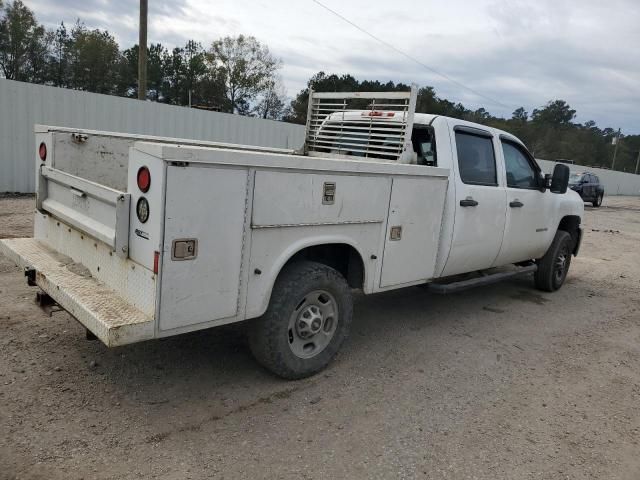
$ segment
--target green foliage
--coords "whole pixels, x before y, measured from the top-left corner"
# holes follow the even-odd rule
[[[15,2],[7,4],[2,11],[0,19],[0,69],[5,78],[21,81],[42,80],[45,54],[49,39],[43,26],[38,24],[32,11],[20,1],[16,0]]]
[[[279,77],[275,77],[268,81],[259,101],[254,110],[257,116],[266,119],[277,119],[281,118],[285,108],[285,104],[284,99],[286,95],[281,79]]]
[[[544,108],[538,109],[534,109],[532,115],[532,121],[539,124],[554,125],[558,126],[571,125],[571,121],[576,117],[576,110],[570,108],[570,106],[563,100],[549,101]]]
[[[285,92],[276,74],[282,63],[270,53],[268,48],[253,37],[241,35],[237,37],[226,37],[214,42],[208,52],[199,42],[191,40],[169,52],[162,44],[151,44],[147,51],[147,98],[154,101],[233,112],[249,115],[259,115],[265,118],[281,118],[284,107]],[[48,31],[38,24],[32,11],[19,0],[4,5],[0,0],[0,75],[5,78],[102,93],[137,98],[138,45],[121,51],[114,37],[108,32],[97,29],[91,30],[78,20],[70,32],[62,22],[54,31]]]
[[[212,65],[221,71],[225,87],[226,101],[224,106],[225,110],[234,113],[248,114],[251,110],[251,104],[258,94],[269,89],[277,69],[280,68],[280,61],[271,54],[267,46],[262,45],[253,37],[240,35],[236,37],[225,37],[214,42],[209,52],[211,57]]]
[[[113,36],[108,32],[97,29],[89,30],[82,24],[78,22],[74,27],[70,36],[69,58],[70,62],[70,84],[72,88],[107,94],[112,93],[118,83],[118,73],[121,57],[118,45]]]

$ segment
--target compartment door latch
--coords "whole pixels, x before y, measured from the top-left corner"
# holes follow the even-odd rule
[[[172,248],[171,252],[172,256],[172,260],[178,261],[195,259],[197,257],[198,243],[197,239],[175,239],[172,243]]]

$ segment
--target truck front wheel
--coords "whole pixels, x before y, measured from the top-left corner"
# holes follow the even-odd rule
[[[535,283],[537,288],[541,290],[550,292],[558,290],[565,281],[570,265],[574,241],[569,233],[565,231],[558,230],[551,245],[548,250],[542,258],[538,260],[538,269],[535,274]]]
[[[278,277],[274,286],[269,307],[263,316],[254,320],[249,331],[249,342],[251,350],[258,362],[275,374],[286,379],[300,379],[314,374],[326,367],[336,354],[349,333],[352,316],[352,298],[350,288],[343,276],[333,268],[319,263],[307,261],[299,261],[286,266]]]

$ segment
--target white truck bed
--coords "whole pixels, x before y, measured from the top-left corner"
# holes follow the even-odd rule
[[[273,285],[282,266],[298,252],[315,245],[344,244],[356,251],[363,264],[363,291],[370,293],[423,283],[433,276],[448,180],[448,169],[379,161],[302,156],[286,150],[199,142],[177,143],[177,140],[52,127],[37,127],[36,143],[46,142],[49,154],[45,162],[36,157],[38,192],[34,239],[0,240],[0,250],[22,267],[36,270],[35,283],[110,347],[190,331],[260,316],[266,311]],[[173,243],[181,239],[197,239],[197,256],[186,260],[173,258]],[[136,187],[136,173],[141,166],[150,168],[153,187],[145,194]],[[148,222],[142,224],[136,216],[136,204],[144,195],[152,211]],[[335,187],[335,198],[330,202],[323,201],[323,190],[329,183]],[[401,226],[402,242],[389,237],[392,230]]]

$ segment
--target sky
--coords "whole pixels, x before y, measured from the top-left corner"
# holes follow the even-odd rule
[[[159,42],[168,47],[183,45],[191,38],[206,46],[222,36],[253,35],[284,62],[280,72],[289,96],[293,97],[318,70],[338,74],[349,73],[360,79],[402,82],[433,86],[440,97],[459,102],[472,109],[483,107],[495,115],[510,117],[515,109],[522,106],[530,113],[551,100],[564,99],[578,112],[576,122],[595,120],[600,127],[622,128],[626,134],[640,134],[640,0],[409,0],[384,1],[376,0],[318,0],[323,4],[382,40],[417,60],[420,64],[377,41],[311,0],[149,0],[149,43]],[[41,23],[51,28],[63,21],[69,26],[78,18],[89,27],[110,30],[124,49],[137,43],[138,2],[125,0],[24,0]]]

